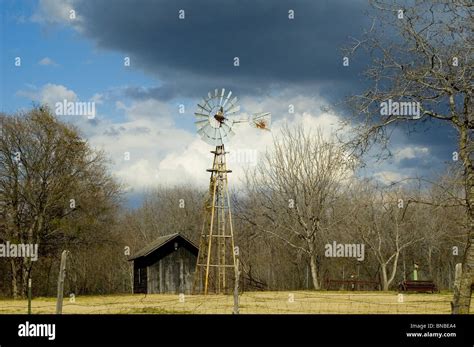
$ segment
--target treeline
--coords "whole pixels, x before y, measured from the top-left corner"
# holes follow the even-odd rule
[[[0,293],[18,298],[26,295],[28,282],[31,277],[35,295],[54,295],[59,266],[58,260],[63,249],[71,250],[72,271],[68,273],[69,284],[79,291],[96,292],[106,289],[118,290],[112,286],[105,287],[107,277],[116,273],[115,266],[106,262],[107,253],[101,251],[118,245],[116,238],[112,237],[120,203],[120,187],[108,172],[104,153],[93,150],[74,127],[59,122],[46,107],[36,107],[30,111],[13,115],[0,115],[1,132],[0,141],[0,244],[10,244],[38,245],[38,260],[34,261],[29,257],[0,258]]]
[[[242,188],[233,191],[234,229],[247,290],[262,288],[271,290],[326,289],[326,280],[356,279],[375,282],[380,290],[394,289],[401,280],[411,278],[415,262],[419,265],[418,279],[433,279],[440,289],[452,289],[455,263],[461,262],[466,232],[466,208],[463,204],[462,180],[458,169],[454,167],[434,183],[420,180],[407,180],[388,186],[357,176],[358,160],[350,157],[334,138],[320,132],[288,127],[275,137],[274,149],[259,158],[258,165],[247,172]],[[197,243],[202,227],[203,207],[207,192],[191,186],[149,188],[139,209],[127,209],[122,199],[122,188],[109,173],[105,155],[92,149],[75,128],[55,120],[47,108],[35,108],[30,112],[13,116],[2,115],[2,136],[0,140],[0,243],[39,243],[39,257],[35,263],[25,258],[0,258],[0,295],[18,297],[25,296],[27,280],[32,277],[34,296],[55,296],[60,254],[65,249],[70,250],[65,292],[77,295],[123,293],[131,293],[132,273],[128,256],[151,242],[158,236],[179,232]],[[327,245],[363,245],[364,257],[327,257]]]

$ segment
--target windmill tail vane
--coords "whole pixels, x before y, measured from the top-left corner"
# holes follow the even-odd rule
[[[256,128],[263,130],[270,131],[269,126],[270,128],[270,113],[266,112],[261,112],[263,113],[257,113],[251,116],[251,118],[250,125]]]

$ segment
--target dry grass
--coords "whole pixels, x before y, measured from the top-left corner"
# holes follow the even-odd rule
[[[305,314],[309,313],[324,314],[449,314],[452,294],[403,294],[403,302],[398,302],[399,298],[396,292],[383,293],[379,292],[334,292],[296,291],[294,292],[250,292],[242,294],[240,298],[240,313],[255,314]],[[63,314],[166,314],[170,313],[201,314],[232,314],[233,306],[233,297],[221,295],[187,295],[181,303],[178,295],[155,294],[151,295],[138,295],[129,295],[77,296],[72,303],[67,296],[64,301]],[[27,313],[27,300],[0,300],[0,314],[20,314]],[[32,302],[32,312],[36,314],[48,314],[55,313],[55,298],[35,298]]]

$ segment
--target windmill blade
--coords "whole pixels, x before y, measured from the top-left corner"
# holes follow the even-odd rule
[[[198,132],[203,138],[208,137],[210,137],[211,134],[214,129],[210,124],[205,126],[199,130],[198,131]]]
[[[224,124],[221,124],[221,127],[219,128],[219,132],[222,138],[226,137],[228,132],[228,129],[227,131],[225,127],[224,129]]]
[[[226,115],[230,115],[240,111],[240,105],[237,105],[227,111],[225,113]]]
[[[230,130],[231,130],[229,126],[223,123],[222,123],[220,128],[219,128],[221,136],[223,137],[227,137]]]
[[[218,142],[219,137],[218,132],[218,128],[214,128],[214,136],[213,134],[212,138],[214,141],[217,146],[218,144],[219,140]]]
[[[222,128],[218,128],[218,136],[219,140],[223,143],[225,141],[226,135],[225,131],[222,130]]]
[[[208,94],[208,96],[209,96],[206,101],[209,106],[210,109],[213,109],[215,105],[214,97],[211,93],[210,91]]]
[[[211,126],[210,124],[207,125],[197,130],[197,132],[200,136],[204,138],[206,135],[207,137],[207,132]]]
[[[209,123],[209,119],[201,119],[194,122],[196,124],[202,124]]]
[[[198,110],[194,113],[197,132],[205,143],[218,146],[222,145],[232,137],[236,135],[234,128],[240,123],[248,123],[252,126],[261,129],[268,130],[270,122],[271,116],[270,112],[261,112],[250,115],[244,114],[239,114],[242,108],[238,104],[238,98],[234,96],[231,100],[233,93],[229,89],[226,96],[226,89],[224,88],[210,90],[205,98],[198,105]],[[223,108],[223,115],[218,109]]]
[[[217,136],[217,140],[215,141],[219,144],[217,145],[223,145],[226,140],[221,133],[219,129]]]
[[[208,116],[210,115],[206,114],[195,112],[194,114],[197,118],[202,119],[207,119],[210,117]]]
[[[233,99],[229,101],[226,108],[227,110],[233,107],[237,104],[237,97],[234,97]],[[225,109],[224,111],[226,111]]]
[[[235,106],[237,102],[237,97],[234,97],[229,103],[227,109],[228,110]],[[227,112],[226,110],[223,111]]]
[[[206,103],[204,103],[204,105],[197,104],[197,105],[200,109],[209,113],[211,112],[211,109],[210,108],[206,108],[206,105],[209,105]]]
[[[207,130],[207,134],[210,138],[214,139],[215,137],[216,132],[216,128],[215,128],[211,126],[210,127],[208,131]]]
[[[194,123],[198,129],[200,129],[206,125],[206,123],[209,124],[209,123],[208,119],[204,119],[204,120],[195,121]]]
[[[211,111],[212,107],[211,100],[213,99],[208,99],[204,98],[203,101],[203,105],[210,109]]]
[[[228,139],[226,135],[226,134],[220,133],[219,138],[219,145],[224,145],[227,141],[228,143]]]
[[[231,94],[232,96],[232,91],[229,91],[229,93],[224,101],[223,105],[222,106],[224,109],[226,104],[230,98]]]
[[[223,87],[220,97],[219,106],[222,106],[223,97],[225,92],[225,90]]]
[[[218,142],[216,138],[216,133],[217,129],[210,126],[210,123],[209,125],[202,128],[200,132],[199,130],[198,133],[200,133],[202,139],[207,143],[211,145],[218,145]]]
[[[231,126],[226,123],[222,123],[221,127],[223,128],[228,138],[230,138],[234,136],[235,136],[235,132],[233,131]]]
[[[226,117],[222,124],[223,125],[231,128],[235,122],[233,118],[228,117],[227,119]]]

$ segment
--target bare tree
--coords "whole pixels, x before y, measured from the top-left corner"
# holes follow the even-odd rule
[[[457,249],[463,246],[465,239],[466,218],[462,180],[462,172],[457,165],[451,165],[444,174],[432,180],[420,179],[418,189],[412,189],[409,191],[405,191],[405,198],[408,204],[416,204],[418,224],[418,229],[421,233],[423,237],[416,250],[418,259],[421,259],[426,265],[426,269],[431,280],[440,275],[439,270],[444,268],[444,275],[449,274],[449,269],[436,263],[438,257],[442,261],[451,260],[450,263],[455,264],[454,254],[457,254]],[[422,188],[427,182],[429,185],[429,189]],[[453,247],[456,247],[456,251],[453,251]]]
[[[135,250],[161,236],[179,232],[195,242],[199,241],[200,229],[199,227],[202,223],[202,214],[204,210],[205,194],[204,190],[194,187],[186,185],[180,185],[182,186],[168,187],[159,186],[145,193],[142,205],[138,209],[129,212],[122,218],[123,232],[130,236],[129,239],[130,245]]]
[[[38,244],[43,255],[42,245],[46,245],[57,250],[68,240],[81,240],[85,233],[81,230],[96,230],[96,226],[110,221],[111,212],[118,205],[119,187],[107,173],[103,155],[92,150],[75,129],[56,120],[46,107],[38,107],[24,114],[13,116],[0,115],[2,135],[0,139],[0,193],[2,224],[0,239],[23,244]],[[26,294],[28,277],[30,278],[33,265],[31,258],[11,258],[11,289],[14,297]]]
[[[308,257],[311,271],[312,282],[315,289],[320,289],[320,282],[318,272],[318,268],[321,257],[318,253],[324,234],[338,221],[331,218],[332,213],[331,209],[341,194],[352,172],[352,162],[343,150],[331,139],[325,139],[321,129],[313,132],[300,126],[294,129],[285,126],[279,136],[274,137],[273,149],[265,154],[255,170],[251,170],[246,173],[246,191],[248,202],[246,211],[241,211],[240,215],[256,229],[273,236]]]
[[[374,185],[369,182],[361,182],[358,188],[353,191],[354,196],[353,201],[358,208],[354,214],[354,218],[353,223],[357,234],[369,248],[372,252],[380,267],[382,286],[383,291],[387,291],[396,277],[400,255],[404,249],[424,239],[415,228],[413,206],[409,211],[409,207],[404,200],[399,198],[404,195],[396,191],[387,191],[387,188],[381,188]]]
[[[431,120],[455,129],[457,133],[459,159],[463,163],[465,194],[465,204],[469,221],[460,290],[455,291],[453,299],[453,313],[469,313],[474,261],[474,168],[472,160],[473,139],[472,94],[473,49],[472,28],[473,15],[471,2],[462,0],[450,2],[416,2],[412,7],[402,7],[392,1],[372,1],[377,16],[374,20],[372,26],[361,39],[354,39],[354,44],[345,51],[347,55],[353,54],[361,49],[366,49],[366,55],[371,61],[371,66],[365,73],[366,78],[372,82],[371,87],[361,95],[357,95],[350,99],[356,113],[356,121],[355,128],[359,136],[349,145],[363,152],[375,143],[386,145],[395,126],[400,125],[409,131],[410,127]],[[392,110],[381,112],[381,104],[390,100],[406,103],[401,107],[414,106],[419,108],[419,113],[410,114]]]

